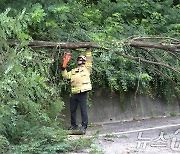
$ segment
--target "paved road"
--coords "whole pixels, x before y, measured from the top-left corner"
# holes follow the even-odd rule
[[[81,151],[77,152],[73,152],[70,154],[86,154],[90,152],[90,151],[94,154],[104,153],[107,154],[180,154],[180,116],[174,117],[164,117],[152,119],[140,120],[125,122],[110,123],[108,124],[94,125],[88,128],[86,137],[89,136],[94,136],[94,134],[98,134],[98,138],[94,140],[94,145],[89,149],[85,149]],[[91,151],[94,150],[94,152]]]
[[[95,141],[96,152],[98,149],[106,154],[135,154],[133,153],[142,154],[180,154],[180,116],[175,117],[167,117],[152,119],[141,120],[137,121],[125,122],[121,122],[98,125],[88,128],[87,134],[90,136],[98,132],[100,136]],[[88,149],[84,151],[81,151],[81,153],[88,153]]]

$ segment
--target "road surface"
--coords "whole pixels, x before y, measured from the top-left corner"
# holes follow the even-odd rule
[[[155,118],[143,120],[138,120],[126,122],[109,123],[109,124],[94,125],[94,126],[88,128],[87,132],[87,136],[94,136],[94,134],[98,134],[98,138],[94,140],[94,144],[92,145],[91,149],[85,149],[75,153],[85,154],[90,152],[94,153],[117,154],[180,154],[180,119],[179,115],[174,117],[167,117]]]

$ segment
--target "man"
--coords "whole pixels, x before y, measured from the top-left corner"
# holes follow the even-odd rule
[[[90,49],[88,49],[90,48],[86,49],[86,56],[80,55],[78,56],[77,61],[77,68],[72,69],[71,71],[67,72],[66,68],[67,64],[71,58],[70,53],[65,53],[63,58],[62,75],[65,78],[70,80],[71,82],[71,89],[72,95],[70,101],[71,122],[71,125],[69,129],[70,130],[77,130],[78,128],[78,126],[76,122],[76,111],[79,103],[80,105],[81,113],[82,125],[80,128],[80,132],[81,130],[84,134],[86,131],[86,130],[88,123],[88,118],[86,106],[87,98],[87,92],[91,90],[92,88],[90,79],[90,75],[92,70],[92,57]]]

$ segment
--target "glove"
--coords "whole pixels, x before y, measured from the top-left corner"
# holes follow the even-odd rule
[[[69,52],[65,52],[63,56],[63,63],[62,67],[64,70],[67,66],[67,63],[70,61],[71,57],[71,53]]]

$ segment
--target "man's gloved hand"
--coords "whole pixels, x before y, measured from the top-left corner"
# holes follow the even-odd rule
[[[63,62],[62,69],[64,69],[68,66],[67,65],[71,58],[71,53],[69,52],[65,52],[63,56]]]

